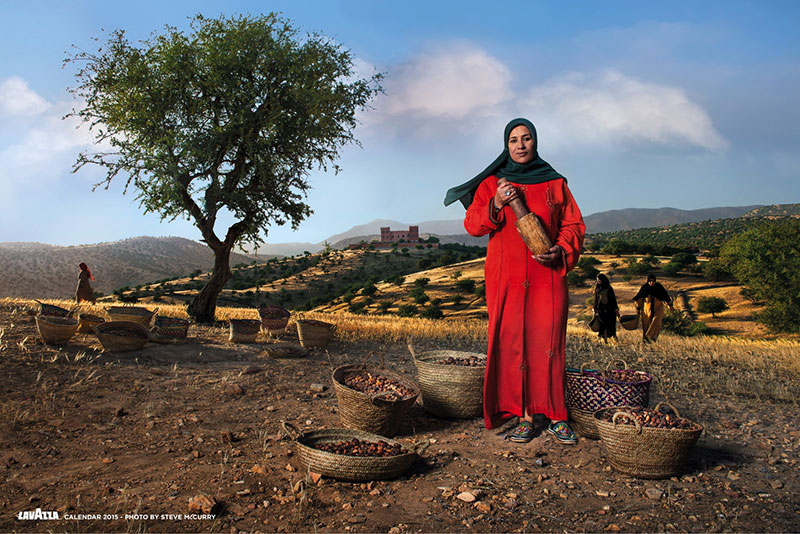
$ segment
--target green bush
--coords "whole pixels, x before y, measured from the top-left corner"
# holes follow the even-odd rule
[[[683,264],[670,261],[672,262],[667,263],[663,268],[664,273],[670,276],[675,276],[684,268]]]
[[[405,304],[400,306],[398,310],[397,315],[401,317],[412,317],[416,316],[418,307],[414,304]]]
[[[765,308],[756,315],[756,320],[767,326],[772,332],[786,332],[797,333],[800,329],[800,219],[789,218],[780,220],[768,221],[737,235],[723,245],[720,251],[720,260],[729,267],[733,275],[746,287],[752,289],[754,297],[765,300]]]
[[[701,313],[711,313],[712,317],[716,317],[716,313],[720,313],[730,308],[727,303],[723,298],[717,297],[699,297],[697,305],[697,311]]]
[[[456,288],[460,291],[468,293],[471,293],[475,291],[476,284],[475,280],[471,279],[464,279],[458,280],[455,284]]]
[[[444,315],[442,311],[436,306],[430,306],[422,311],[420,314],[421,317],[429,319],[441,319]]]
[[[419,277],[421,278],[417,278],[414,282],[414,285],[419,288],[423,288],[427,286],[430,281],[430,279],[426,277]]]
[[[414,295],[413,299],[416,304],[422,305],[429,301],[429,297],[426,293],[422,292],[419,293],[415,295]]]

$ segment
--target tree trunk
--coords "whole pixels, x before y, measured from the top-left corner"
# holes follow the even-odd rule
[[[229,266],[232,246],[222,245],[220,248],[212,247],[215,253],[215,263],[213,271],[209,280],[190,304],[187,309],[188,314],[198,323],[210,323],[214,322],[218,295],[220,294],[226,283],[232,276]]]

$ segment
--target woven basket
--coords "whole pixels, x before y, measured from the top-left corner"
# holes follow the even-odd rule
[[[230,326],[229,341],[237,343],[254,343],[260,331],[261,321],[253,319],[229,319]]]
[[[44,303],[40,301],[34,299],[40,306],[40,311],[39,315],[44,316],[67,317],[71,315],[72,311],[61,307]]]
[[[608,458],[613,468],[623,473],[640,478],[654,479],[667,478],[679,475],[685,467],[691,447],[695,444],[704,428],[696,423],[694,429],[668,429],[641,427],[637,420],[634,425],[620,424],[616,422],[619,415],[625,415],[625,407],[612,407],[597,411],[594,416],[597,428]],[[607,411],[614,411],[613,422],[604,421],[599,418]],[[679,418],[680,416],[675,408],[666,403],[659,403],[654,409],[658,410],[663,404],[669,406]]]
[[[108,321],[94,326],[94,330],[100,343],[103,347],[105,352],[123,352],[128,351],[141,350],[149,340],[149,335],[147,329],[139,323],[127,321]]]
[[[394,478],[406,472],[419,455],[415,452],[409,451],[399,455],[387,457],[363,457],[338,454],[318,449],[314,446],[326,443],[346,441],[355,438],[373,443],[384,441],[392,445],[403,445],[395,441],[375,434],[349,429],[336,429],[322,430],[300,433],[291,425],[284,423],[285,432],[295,441],[295,448],[298,460],[310,471],[341,480],[358,481],[380,480]]]
[[[637,377],[642,379],[635,382],[624,382],[613,379],[613,372],[610,368],[615,362],[620,362],[623,366],[621,370],[627,370],[627,364],[622,360],[609,362],[606,371],[592,370],[585,370],[586,365],[590,362],[582,364],[580,370],[570,368],[566,370],[566,404],[572,420],[581,435],[594,439],[598,439],[599,435],[594,424],[593,413],[600,409],[615,406],[648,406],[650,386],[652,379],[651,375],[642,371],[634,371]]]
[[[84,313],[80,313],[78,316],[78,322],[79,320],[77,331],[78,333],[91,334],[95,333],[93,327],[106,321],[104,318],[92,314]]]
[[[599,316],[595,315],[587,322],[588,326],[592,332],[599,332],[600,328],[600,320]]]
[[[164,316],[156,316],[151,333],[158,338],[175,339],[186,339],[190,322],[187,320],[179,318]]]
[[[636,330],[639,325],[639,314],[631,314],[627,315],[623,315],[618,318],[622,327],[627,330]]]
[[[48,344],[58,344],[65,343],[71,339],[76,332],[78,326],[78,322],[75,318],[43,315],[40,314],[36,316],[37,329],[43,341]]]
[[[483,389],[486,355],[477,353],[448,350],[436,350],[416,354],[412,346],[408,345],[415,363],[424,409],[437,416],[448,418],[479,418],[483,412]],[[460,358],[478,357],[484,360],[484,366],[477,367],[443,364],[436,362],[449,357]]]
[[[153,315],[157,312],[158,308],[152,311],[144,307],[126,306],[113,306],[106,309],[106,312],[112,321],[122,321],[138,323],[147,328],[149,328]]]
[[[361,364],[340,366],[333,371],[332,377],[337,400],[341,424],[346,428],[370,432],[384,436],[390,437],[396,434],[404,417],[419,395],[419,389],[413,381],[405,376],[377,367],[367,365],[366,361]],[[391,400],[367,394],[348,387],[343,383],[348,374],[365,371],[397,381],[412,391],[412,396],[398,400]]]
[[[283,334],[290,318],[290,312],[284,308],[279,306],[272,305],[268,306],[265,306],[259,309],[259,315],[261,319],[262,329],[268,334],[272,336],[277,336]]]
[[[300,343],[303,348],[324,348],[331,342],[334,336],[336,325],[316,320],[299,319],[297,322],[297,330]]]
[[[568,414],[574,430],[583,437],[596,440],[600,438],[594,419],[593,413],[573,408],[568,408]]]

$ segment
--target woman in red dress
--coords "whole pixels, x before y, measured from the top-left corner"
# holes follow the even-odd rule
[[[513,441],[528,442],[535,434],[532,415],[542,413],[551,420],[547,429],[560,443],[573,444],[578,441],[568,424],[564,393],[565,377],[565,340],[568,303],[567,272],[575,266],[581,252],[585,231],[582,215],[563,177],[538,155],[536,131],[532,123],[525,119],[514,119],[505,127],[504,151],[491,165],[473,179],[448,191],[445,206],[459,199],[467,209],[464,225],[468,233],[474,236],[490,235],[485,265],[486,299],[489,317],[488,356],[484,388],[484,416],[486,428],[494,428],[516,415],[520,423],[508,434]],[[516,218],[508,202],[521,197],[531,212],[538,216],[553,245],[545,254],[531,255],[514,224]]]

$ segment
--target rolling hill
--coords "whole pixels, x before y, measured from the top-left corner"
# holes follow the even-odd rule
[[[77,284],[78,264],[83,261],[89,266],[95,279],[93,286],[95,290],[107,294],[122,286],[135,286],[148,282],[187,274],[198,269],[204,271],[212,268],[214,262],[212,250],[201,243],[178,237],[136,237],[120,241],[95,244],[62,247],[39,243],[0,243],[0,269],[4,274],[0,279],[0,297],[57,298],[69,298],[73,296]],[[252,261],[247,256],[232,254],[231,264]]]

